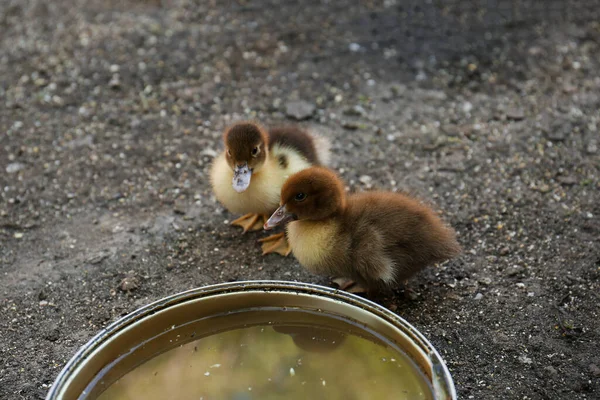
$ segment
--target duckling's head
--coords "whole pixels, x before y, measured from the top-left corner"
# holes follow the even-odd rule
[[[282,188],[280,206],[265,224],[264,228],[269,229],[293,219],[302,220],[312,220],[316,221],[328,218],[342,211],[345,206],[345,199],[344,184],[334,172],[324,167],[310,167],[291,176],[287,179]]]
[[[267,134],[263,128],[257,124],[250,122],[242,122],[234,125],[226,130],[223,137],[225,145],[225,152],[227,162],[234,172],[232,184],[233,188],[238,192],[242,192],[248,188],[250,184],[252,174],[257,173],[264,164],[267,158],[268,146],[268,138]]]

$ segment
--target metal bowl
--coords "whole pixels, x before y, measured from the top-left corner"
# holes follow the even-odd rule
[[[46,400],[93,399],[111,384],[140,364],[174,346],[172,333],[176,327],[179,343],[193,340],[194,334],[184,328],[192,322],[220,315],[247,310],[286,308],[316,311],[323,315],[341,318],[352,321],[357,326],[381,336],[408,355],[430,383],[436,400],[456,400],[456,392],[449,371],[438,353],[427,339],[405,320],[375,303],[349,293],[313,284],[277,281],[246,281],[214,285],[191,290],[162,299],[137,310],[108,326],[81,348],[58,375],[47,396]]]

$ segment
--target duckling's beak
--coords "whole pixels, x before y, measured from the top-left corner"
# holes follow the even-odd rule
[[[251,178],[252,170],[248,167],[247,162],[243,164],[237,165],[234,169],[234,174],[232,182],[233,189],[239,193],[245,191],[249,187]]]
[[[280,225],[287,223],[288,221],[296,219],[295,215],[287,211],[285,204],[277,209],[267,221],[264,225],[264,230],[268,230]]]

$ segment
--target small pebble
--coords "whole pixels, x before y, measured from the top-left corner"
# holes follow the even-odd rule
[[[315,110],[315,105],[306,101],[292,101],[285,104],[286,112],[286,116],[287,116],[298,121],[305,120],[311,118]]]
[[[574,185],[578,183],[578,181],[575,177],[571,176],[561,176],[556,179],[561,183],[561,184],[566,186],[570,186]]]
[[[17,162],[13,163],[11,163],[6,166],[6,172],[10,174],[12,174],[20,171],[24,169],[25,168],[25,164]]]
[[[532,359],[526,356],[527,355],[523,355],[518,358],[518,359],[521,363],[526,364],[531,364],[533,363]]]
[[[523,272],[523,268],[518,265],[513,265],[513,266],[509,268],[506,272],[506,276],[513,277],[511,276],[516,276],[522,273]]]
[[[505,256],[509,254],[510,253],[510,249],[507,247],[502,247],[504,248],[500,249],[499,253],[501,256]]]
[[[111,79],[108,84],[110,88],[116,89],[120,87],[121,86],[119,76],[118,74],[115,74]]]
[[[355,105],[355,106],[345,109],[344,112],[345,115],[362,117],[363,116],[367,115],[367,111],[361,105]]]
[[[555,142],[563,141],[572,134],[573,129],[573,125],[570,121],[566,120],[558,120],[553,123],[551,127],[546,130],[547,137],[552,141],[557,141]]]
[[[355,43],[350,43],[349,46],[349,50],[352,52],[356,52],[360,51],[361,47],[359,44]]]
[[[490,285],[492,283],[492,279],[488,277],[486,277],[479,279],[478,282],[484,285]]]
[[[363,175],[359,177],[359,181],[364,184],[366,185],[370,185],[372,182],[372,177],[368,175]]]
[[[201,155],[206,156],[213,158],[217,156],[218,154],[214,149],[210,148],[205,148],[201,153]]]
[[[523,110],[519,108],[510,108],[506,113],[507,118],[512,120],[519,121],[525,119],[525,114]]]
[[[139,283],[136,277],[125,277],[121,282],[119,285],[120,290],[128,292],[136,289],[139,287]]]
[[[355,122],[351,121],[343,121],[342,123],[342,127],[345,129],[351,130],[355,130],[359,129],[360,125]]]
[[[556,369],[554,367],[550,366],[546,366],[545,368],[544,366],[544,370],[551,375],[556,375],[558,373]]]
[[[52,101],[55,105],[59,106],[63,106],[65,104],[64,100],[59,96],[55,95],[53,96],[52,97]]]
[[[78,114],[85,117],[89,116],[89,111],[86,107],[82,106],[78,109]]]
[[[481,300],[483,298],[483,294],[481,293],[477,293],[475,297],[474,296],[474,300]]]

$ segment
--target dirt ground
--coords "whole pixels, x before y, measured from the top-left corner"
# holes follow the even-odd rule
[[[328,284],[328,279],[306,273],[292,257],[260,256],[259,233],[243,235],[227,223],[234,218],[215,202],[206,179],[211,160],[221,148],[220,131],[231,122],[251,117],[269,124],[307,118],[299,123],[332,139],[333,164],[354,191],[372,188],[408,190],[442,210],[445,219],[457,230],[465,253],[456,259],[424,271],[409,282],[415,294],[401,293],[380,301],[416,326],[438,347],[453,375],[461,399],[600,399],[600,133],[600,29],[597,0],[535,2],[495,0],[483,1],[302,1],[171,1],[3,0],[0,11],[0,399],[41,399],[72,354],[101,328],[138,307],[165,296],[201,285],[245,279],[283,279]]]

